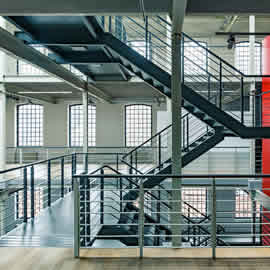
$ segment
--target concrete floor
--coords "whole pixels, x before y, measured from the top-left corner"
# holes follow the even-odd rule
[[[196,270],[201,269],[206,270],[210,269],[227,270],[269,270],[270,259],[218,259],[214,261],[210,259],[176,259],[172,258],[168,259],[153,259],[149,258],[140,260],[136,258],[114,259],[98,259],[94,258],[80,259],[73,259],[73,250],[68,248],[64,249],[60,248],[0,248],[1,257],[0,258],[0,269],[3,270],[9,269],[10,270],[83,270],[139,270],[143,269],[148,270],[189,270]]]

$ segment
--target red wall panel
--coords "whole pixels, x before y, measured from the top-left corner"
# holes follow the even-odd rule
[[[262,126],[266,127],[270,126],[270,78],[262,78],[262,92],[269,92],[263,95],[262,96]],[[270,174],[270,139],[262,139],[262,174]],[[264,39],[263,44],[263,55],[262,59],[263,65],[263,74],[266,75],[270,74],[270,35]],[[270,182],[270,178],[263,178],[262,186],[263,188],[263,192],[269,196],[270,196]],[[262,234],[270,234],[270,224],[262,224]],[[262,236],[263,245],[270,245],[270,235],[268,236]],[[262,218],[263,223],[269,223],[268,218],[270,221],[270,213],[264,213],[263,220]],[[265,211],[270,211],[266,209],[262,209]],[[268,188],[269,190],[264,190]]]

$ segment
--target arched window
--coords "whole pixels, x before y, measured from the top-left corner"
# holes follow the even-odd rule
[[[152,132],[152,107],[149,105],[129,105],[125,106],[125,142],[126,146],[131,147],[135,147],[146,141],[147,139],[151,138]],[[150,146],[152,142],[149,142],[148,146]]]
[[[81,104],[76,104],[78,105],[71,105],[69,108],[69,145],[72,147],[78,147],[83,146],[83,108]],[[96,106],[94,105],[88,105],[88,146],[95,146],[96,144]]]
[[[245,74],[249,74],[249,61],[250,57],[249,52],[249,42],[247,41],[245,42],[240,42],[236,44],[235,49],[235,64],[236,68]],[[257,42],[255,44],[255,76],[257,73],[257,75],[261,74],[262,67],[261,64],[262,63],[261,58],[261,43]]]
[[[17,146],[43,146],[43,107],[42,105],[32,104],[25,104],[21,105],[17,105]]]
[[[200,46],[197,43],[189,41],[191,42],[185,42],[184,45],[184,63],[185,61],[184,70],[184,74],[187,75],[195,75],[193,76],[201,75],[206,73],[207,65],[207,51],[203,48],[204,47],[208,47],[206,42],[198,42],[202,47]]]

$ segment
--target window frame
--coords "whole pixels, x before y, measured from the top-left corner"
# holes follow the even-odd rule
[[[32,147],[30,148],[37,147],[43,147],[44,145],[44,106],[41,104],[31,104],[23,103],[25,104],[20,104],[16,105],[16,147]],[[43,131],[38,133],[41,135],[41,140],[39,139],[40,142],[42,142],[38,145],[21,145],[20,142],[20,118],[21,120],[20,112],[20,108],[24,107],[23,106],[27,106],[29,105],[40,106],[38,107],[42,108],[42,119],[41,119],[42,124],[40,127],[40,129]]]
[[[75,148],[84,146],[82,145],[72,145],[72,138],[71,117],[71,111],[73,107],[79,106],[83,106],[83,104],[79,103],[77,104],[70,104],[68,110],[68,144],[70,148]],[[94,141],[94,145],[89,145],[89,140],[91,132],[89,134],[89,111],[88,111],[88,147],[96,147],[96,113],[95,116],[95,128],[94,132],[95,136]],[[88,104],[88,110],[90,106],[95,107],[95,112],[96,110],[96,105],[94,104]],[[83,134],[82,135],[83,137]]]
[[[125,147],[136,147],[140,145],[146,141],[148,139],[146,139],[142,142],[134,146],[135,145],[127,145],[127,108],[129,107],[141,105],[139,106],[145,106],[149,108],[150,108],[151,114],[150,120],[151,120],[150,124],[150,128],[151,132],[149,139],[153,136],[153,109],[152,105],[146,104],[128,104],[126,105],[125,105],[124,109],[125,127],[125,135],[124,133],[125,141]],[[152,142],[149,143],[151,144],[144,147],[150,147],[152,146]]]
[[[256,45],[259,45],[259,51],[260,49],[259,56],[260,58],[259,73],[257,74],[257,72],[255,69],[255,74],[251,74],[253,75],[260,75],[262,74],[263,67],[262,66],[262,43],[258,41],[255,41],[255,58],[256,56]],[[247,48],[249,45],[249,41],[240,41],[236,43],[235,42],[234,55],[234,64],[237,69],[238,70],[243,73],[247,75],[248,75],[248,71],[247,74],[244,71],[240,70],[239,66],[241,65],[237,66],[237,49],[237,45],[242,44],[248,44]],[[248,60],[248,65],[249,65],[249,61]],[[248,68],[247,70],[249,70],[249,67]]]

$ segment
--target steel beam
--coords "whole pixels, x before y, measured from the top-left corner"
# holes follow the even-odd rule
[[[28,62],[50,74],[71,85],[77,89],[81,91],[87,91],[91,95],[97,98],[102,101],[110,102],[111,97],[103,92],[95,86],[81,79],[68,70],[52,61],[51,59],[32,48],[22,43],[22,42],[7,31],[0,27],[0,47],[5,51],[23,60]]]

